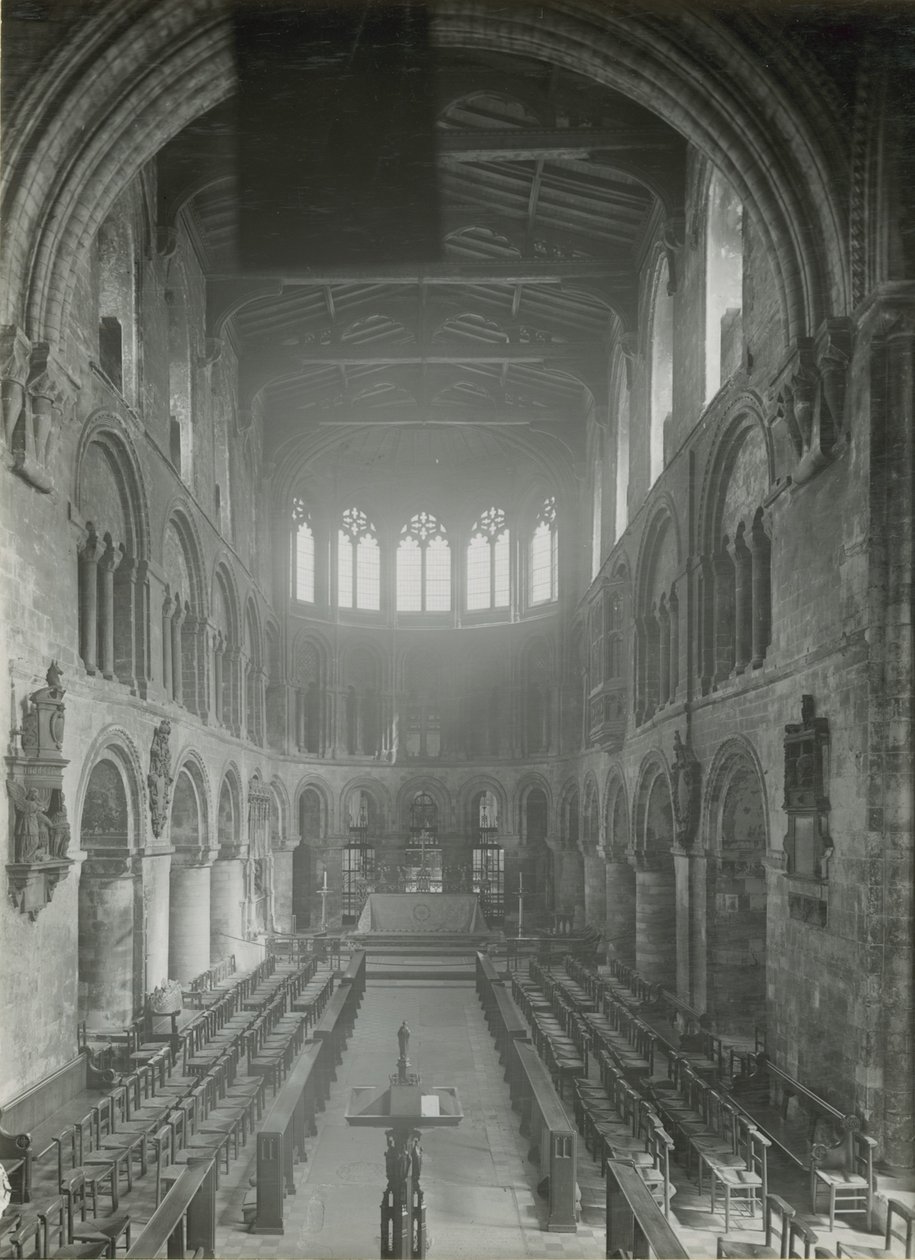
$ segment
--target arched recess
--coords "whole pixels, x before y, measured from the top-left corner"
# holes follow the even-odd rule
[[[559,10],[517,6],[496,22],[483,7],[479,13],[452,4],[436,12],[435,37],[439,44],[519,53],[557,65],[620,91],[657,113],[722,168],[760,226],[764,246],[775,261],[778,298],[784,312],[787,337],[813,332],[824,314],[845,312],[848,289],[837,136],[841,134],[830,95],[818,92],[815,74],[807,87],[791,37],[766,28],[749,39],[727,22],[705,13],[677,10],[660,37],[655,16],[581,1]],[[231,23],[203,0],[164,0],[153,13],[136,0],[106,7],[45,60],[7,121],[9,178],[2,213],[33,246],[13,250],[2,323],[20,323],[32,337],[59,344],[81,259],[119,192],[184,126],[231,94],[233,82]],[[175,85],[172,91],[151,91],[145,70],[153,63],[161,69],[157,84]],[[58,160],[49,163],[42,137],[54,135]]]
[[[555,876],[553,851],[546,840],[550,831],[551,795],[548,782],[540,776],[527,775],[521,783],[518,794],[518,824],[521,837],[521,847],[519,857],[519,876],[521,880],[522,922],[531,928],[553,926],[552,908],[555,903]]]
[[[328,649],[324,641],[318,636],[303,633],[296,637],[292,657],[291,674],[295,690],[296,716],[295,720],[296,742],[299,751],[315,756],[324,756],[327,746],[328,714]]]
[[[598,785],[592,772],[586,775],[583,787],[580,842],[583,859],[584,891],[584,917],[587,924],[603,931],[606,915],[606,871],[603,851],[600,844],[601,836],[600,795]]]
[[[244,876],[243,847],[247,839],[243,827],[241,776],[236,765],[230,762],[223,775],[217,799],[216,826],[218,854],[210,870],[210,952],[212,961],[217,961],[232,954],[244,938],[244,921],[242,904],[244,900]]]
[[[292,888],[292,913],[297,931],[311,926],[315,907],[313,903],[316,886],[316,849],[322,848],[331,825],[328,789],[322,781],[307,778],[297,788],[294,799],[294,807],[298,828],[299,842],[293,853]]]
[[[559,849],[553,853],[556,871],[554,912],[558,929],[563,935],[583,926],[585,909],[584,898],[584,869],[580,843],[581,819],[581,799],[577,782],[572,781],[565,784],[559,800]]]
[[[275,621],[271,618],[265,623],[265,687],[266,731],[268,745],[273,749],[284,750],[286,741],[287,724],[286,699],[287,695],[282,664],[282,655],[280,645],[280,631]]]
[[[236,734],[240,734],[239,707],[239,669],[241,645],[240,630],[240,608],[236,584],[229,564],[221,560],[216,566],[212,586],[213,664],[213,700],[216,721]]]
[[[766,503],[773,478],[774,458],[769,429],[765,422],[761,401],[756,394],[747,393],[736,400],[721,426],[700,501],[701,560],[699,574],[700,597],[699,670],[701,690],[706,693],[730,679],[763,666],[769,651],[772,635],[771,566],[771,527]]]
[[[162,610],[162,681],[166,696],[202,717],[206,717],[206,627],[208,616],[208,605],[203,575],[202,552],[198,535],[188,512],[183,508],[175,508],[169,513],[163,537],[162,562],[167,584]]]
[[[169,909],[169,976],[183,982],[190,981],[210,966],[210,943],[211,873],[209,867],[209,828],[207,783],[202,761],[196,753],[187,753],[180,762],[175,774],[172,792],[170,838],[175,850],[171,862]]]
[[[416,797],[424,793],[430,796],[436,808],[436,824],[439,836],[452,828],[454,815],[450,794],[445,784],[440,780],[431,776],[422,775],[413,777],[403,784],[397,794],[395,809],[395,827],[411,828],[411,809]]]
[[[647,980],[674,992],[677,987],[677,941],[675,868],[671,850],[674,839],[672,798],[667,768],[659,754],[652,754],[643,765],[636,795],[634,838],[634,853],[636,869],[636,902],[635,917],[636,939],[636,970]]]
[[[79,1017],[94,1029],[122,1029],[142,1007],[146,986],[146,929],[144,905],[144,871],[138,855],[144,832],[143,797],[137,752],[123,733],[109,730],[90,752],[80,802],[79,843],[87,855],[81,869],[78,896],[78,977]]]
[[[635,721],[640,724],[677,698],[680,681],[680,607],[679,574],[681,559],[680,533],[673,502],[665,495],[646,529],[641,548],[636,579],[636,600]]]
[[[767,876],[765,861],[769,840],[765,786],[758,757],[745,739],[733,738],[719,748],[710,768],[703,812],[703,832],[707,837],[706,941],[706,1009],[716,1030],[737,1037],[754,1037],[756,1027],[765,1027],[766,1005]]]
[[[244,628],[244,639],[242,651],[242,665],[245,720],[244,724],[247,737],[253,744],[264,745],[265,681],[263,636],[260,617],[253,597],[249,595],[245,605]]]
[[[621,769],[615,765],[608,773],[605,791],[605,840],[604,847],[606,866],[606,931],[609,949],[628,963],[635,964],[635,871],[631,858],[631,834],[628,797]]]
[[[78,447],[74,480],[74,497],[87,530],[78,555],[79,652],[88,674],[98,672],[146,695],[150,673],[148,651],[149,583],[144,564],[149,554],[149,527],[147,507],[137,456],[116,415],[97,411],[86,421]]]
[[[502,834],[511,830],[510,819],[504,787],[497,779],[487,775],[474,775],[472,779],[463,784],[458,792],[457,805],[458,825],[467,837],[474,838],[480,826],[480,796],[489,793],[493,799],[490,810],[491,824]]]
[[[390,800],[386,787],[382,784],[366,777],[358,777],[345,785],[341,794],[341,810],[342,828],[345,832],[351,827],[360,825],[360,819],[363,804],[365,808],[365,821],[368,827],[368,838],[380,837],[386,831],[386,821],[390,813]]]

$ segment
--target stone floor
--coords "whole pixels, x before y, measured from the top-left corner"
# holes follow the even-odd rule
[[[540,1228],[545,1209],[535,1193],[533,1166],[527,1162],[516,1115],[510,1108],[508,1092],[472,983],[448,982],[375,981],[369,984],[352,1038],[325,1112],[318,1119],[318,1135],[311,1139],[308,1164],[297,1169],[297,1195],[286,1200],[284,1236],[253,1235],[241,1222],[241,1196],[255,1170],[254,1143],[249,1144],[250,1158],[239,1158],[219,1191],[216,1252],[219,1257],[311,1257],[321,1260],[378,1256],[379,1246],[379,1206],[384,1184],[384,1130],[352,1129],[345,1124],[344,1113],[351,1086],[385,1084],[396,1063],[398,1025],[405,1018],[411,1028],[410,1059],[425,1083],[457,1086],[465,1118],[458,1128],[426,1133],[422,1176],[433,1255],[441,1260],[460,1260],[464,1257],[603,1257],[604,1231],[582,1224],[576,1234],[548,1234]]]

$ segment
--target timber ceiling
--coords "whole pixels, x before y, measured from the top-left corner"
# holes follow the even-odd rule
[[[558,438],[568,449],[581,451],[586,414],[605,389],[609,353],[615,338],[637,325],[637,272],[649,232],[682,219],[686,142],[657,117],[620,95],[542,63],[495,55],[472,57],[453,53],[439,66],[438,154],[442,247],[437,263],[355,270],[337,265],[279,276],[245,275],[237,260],[232,103],[219,107],[182,132],[159,155],[160,222],[169,224],[182,212],[197,242],[208,280],[208,333],[232,336],[239,350],[244,394],[264,399],[267,451],[288,452],[303,438],[338,427],[349,456],[372,461],[426,450],[492,459],[500,429],[511,430],[513,448],[521,431]]]

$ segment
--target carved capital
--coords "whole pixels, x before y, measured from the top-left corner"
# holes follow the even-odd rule
[[[167,260],[173,257],[177,249],[178,241],[178,235],[177,228],[173,225],[159,225],[156,230],[156,251],[160,258]]]
[[[4,424],[8,443],[12,451],[14,471],[39,490],[46,493],[53,489],[51,465],[61,422],[70,412],[76,397],[76,385],[52,354],[47,343],[38,343],[30,348],[24,385],[21,379],[23,343],[12,333],[7,340],[12,374],[4,386]]]
[[[800,484],[808,480],[835,457],[844,446],[848,431],[846,408],[847,375],[852,353],[852,336],[850,320],[830,319],[824,322],[814,339],[799,339],[771,384],[772,423],[784,422],[796,462],[792,470],[793,482]]]
[[[196,362],[198,369],[204,369],[212,365],[220,358],[223,348],[223,343],[221,338],[209,336],[205,338],[203,350],[197,353]]]

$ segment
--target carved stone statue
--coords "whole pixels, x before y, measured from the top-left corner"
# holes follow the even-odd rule
[[[46,686],[35,691],[29,697],[30,710],[23,718],[20,730],[20,738],[23,752],[31,758],[58,760],[64,737],[65,709],[63,701],[66,692],[62,685],[62,674],[56,661],[52,661],[46,676]]]
[[[404,1019],[397,1033],[400,1056],[403,1060],[407,1060],[410,1036],[410,1029]]]
[[[418,1184],[420,1178],[422,1166],[422,1147],[418,1137],[414,1137],[412,1142],[411,1153],[411,1174],[414,1186]]]
[[[393,1133],[387,1133],[387,1144],[385,1154],[385,1164],[388,1186],[390,1189],[395,1190],[398,1183],[398,1170],[397,1151],[395,1146]]]
[[[70,827],[65,804],[61,801],[60,808],[49,817],[49,850],[51,858],[60,859],[66,858],[70,840]]]
[[[147,778],[150,800],[151,823],[154,836],[159,837],[164,829],[168,816],[171,787],[173,780],[171,770],[171,753],[169,743],[171,726],[168,720],[164,718],[156,729],[151,748],[149,772]]]
[[[7,780],[7,789],[16,813],[14,831],[16,863],[34,863],[48,860],[47,839],[51,823],[44,811],[35,788],[24,789],[20,784]]]
[[[693,839],[699,815],[701,778],[699,763],[689,746],[685,745],[680,738],[679,731],[674,732],[674,764],[672,769],[673,789],[673,801],[677,841],[682,846],[688,845]]]

